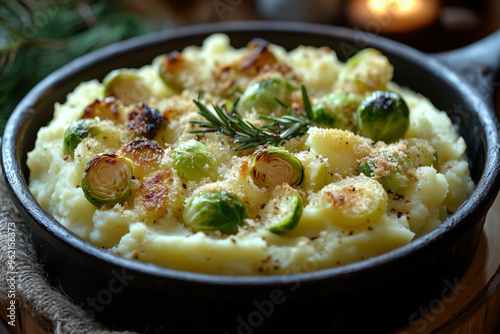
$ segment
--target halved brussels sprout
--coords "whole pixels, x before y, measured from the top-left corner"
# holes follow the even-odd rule
[[[219,231],[225,234],[234,234],[238,232],[238,227],[244,224],[244,219],[250,217],[248,210],[241,200],[236,196],[226,191],[209,192],[194,196],[189,199],[184,211],[183,216],[185,222],[194,232],[203,231]]]
[[[387,142],[404,137],[406,132],[409,127],[409,109],[406,103],[400,95],[396,93],[387,91],[375,91],[363,101],[356,111],[355,119],[357,128],[362,136],[368,137],[376,141],[380,140]]]
[[[375,221],[385,212],[388,201],[388,197],[386,191],[380,183],[370,178],[363,176],[359,176],[351,178],[347,178],[335,183],[330,184],[321,189],[319,201],[313,200],[310,204],[312,208],[316,207],[327,217],[332,221],[351,226],[356,226]]]
[[[300,160],[285,150],[277,147],[267,147],[257,151],[250,164],[250,174],[255,184],[260,187],[269,187],[281,185],[285,182],[291,186],[298,186],[302,183],[304,176],[304,168]]]
[[[82,189],[88,201],[98,207],[105,204],[111,207],[118,203],[122,203],[131,195],[132,191],[133,161],[127,158],[113,153],[102,153],[94,156],[87,164],[85,170],[82,175]]]
[[[412,167],[412,162],[406,157],[397,157],[399,158],[384,154],[376,158],[372,158],[365,161],[360,164],[358,170],[358,174],[363,174],[366,176],[371,177],[380,182],[386,191],[394,192],[401,188],[407,187],[409,184],[409,179],[406,172]]]
[[[144,103],[131,105],[127,112],[127,116],[128,120],[126,124],[130,133],[135,136],[143,136],[149,139],[157,139],[158,143],[162,141],[162,135],[166,128],[167,120],[157,108],[151,107]]]
[[[291,102],[291,93],[296,89],[288,80],[283,77],[275,77],[256,82],[248,87],[240,98],[238,106],[246,111],[251,111],[253,107],[259,114],[268,115],[274,112],[277,112],[281,110],[286,110],[275,100],[278,99],[288,106]]]
[[[109,96],[101,100],[96,100],[85,108],[83,113],[82,118],[86,119],[99,118],[99,120],[110,120],[116,122],[120,121],[121,115],[121,109],[123,109],[123,104],[117,99],[113,96]]]
[[[407,147],[407,153],[410,159],[415,167],[426,166],[431,166],[437,169],[438,161],[438,153],[436,149],[428,140],[417,138],[409,138],[404,140]]]
[[[266,71],[273,69],[273,65],[277,64],[277,60],[274,54],[269,49],[269,42],[261,38],[255,38],[247,43],[247,51],[243,58],[240,59],[236,64],[236,69],[241,73],[245,75],[250,77],[254,77]]]
[[[178,145],[174,150],[173,155],[173,166],[177,171],[181,177],[189,181],[199,181],[204,177],[209,177],[214,178],[216,171],[216,158],[207,148],[204,144],[194,139],[191,139],[180,143]]]
[[[190,66],[190,61],[177,51],[173,51],[163,56],[159,66],[159,75],[162,80],[172,91],[176,93],[180,93],[184,88],[184,79],[187,75],[182,75],[182,72],[186,71]]]
[[[63,149],[65,154],[72,156],[74,156],[74,151],[78,145],[84,138],[98,135],[101,131],[99,125],[97,121],[92,119],[79,119],[79,120],[72,122],[69,126],[65,131],[63,139]]]
[[[328,171],[326,167],[324,162],[321,157],[311,153],[304,163],[304,180],[302,184],[302,188],[306,190],[312,190],[314,193],[322,189],[328,182]]]
[[[322,125],[344,129],[347,129],[351,123],[352,116],[362,101],[362,95],[354,93],[346,93],[344,94],[331,94],[317,101],[313,106],[314,121]]]
[[[164,149],[155,141],[142,137],[138,137],[125,143],[120,149],[118,153],[130,159],[134,162],[134,175],[137,179],[141,180],[148,175],[160,169],[161,161],[164,155]]]
[[[394,70],[388,59],[378,50],[372,48],[368,48],[360,51],[347,60],[345,67],[340,71],[336,86],[336,90],[342,92],[354,92],[364,94],[378,90],[385,90],[388,84],[392,79]]]
[[[150,92],[146,84],[136,71],[129,69],[122,69],[118,70],[115,70],[109,73],[103,80],[104,88],[104,96],[113,96],[121,101],[126,105],[147,101],[150,97]]]
[[[371,60],[378,57],[383,57],[383,56],[380,51],[377,50],[372,48],[366,48],[359,51],[351,57],[346,61],[346,65],[344,70],[348,72],[352,72],[357,66],[364,61]]]
[[[288,232],[295,228],[299,222],[303,212],[303,201],[300,195],[296,191],[291,193],[289,192],[284,194],[275,205],[271,205],[273,212],[267,219],[266,225],[272,233],[281,234]]]
[[[380,182],[384,188],[385,189],[393,193],[397,191],[397,190],[408,186],[409,184],[409,180],[406,174],[400,170],[392,170],[388,176],[385,176],[380,179]]]

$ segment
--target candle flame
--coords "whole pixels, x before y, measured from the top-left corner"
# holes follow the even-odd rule
[[[349,0],[348,5],[348,14],[353,21],[357,24],[364,24],[371,29],[377,30],[384,32],[398,33],[415,30],[428,26],[435,21],[438,16],[441,5],[439,0]]]
[[[372,10],[378,13],[383,13],[389,11],[398,12],[402,14],[412,12],[418,5],[418,0],[368,0],[368,7]]]

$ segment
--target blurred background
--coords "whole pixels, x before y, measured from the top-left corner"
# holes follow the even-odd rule
[[[242,20],[289,20],[313,22],[347,27],[388,37],[428,53],[440,52],[468,45],[500,28],[500,0],[139,0],[0,0],[0,135],[10,114],[23,96],[39,81],[51,72],[77,57],[113,42],[160,30],[201,23]]]

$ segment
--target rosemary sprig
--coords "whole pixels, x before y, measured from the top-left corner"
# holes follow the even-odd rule
[[[261,127],[257,127],[250,122],[242,119],[236,108],[237,100],[234,104],[230,113],[224,105],[221,107],[213,105],[215,114],[198,100],[193,100],[199,110],[198,114],[204,117],[206,121],[198,121],[194,120],[190,122],[198,125],[203,129],[191,131],[191,133],[214,133],[227,136],[232,138],[230,142],[241,144],[232,150],[238,151],[259,146],[260,145],[269,144],[278,146],[291,139],[304,135],[310,127],[314,125],[314,116],[305,88],[302,84],[302,93],[306,115],[304,115],[295,111],[278,99],[275,100],[288,111],[287,115],[280,117],[276,117],[261,115],[259,117],[270,122],[270,123]]]

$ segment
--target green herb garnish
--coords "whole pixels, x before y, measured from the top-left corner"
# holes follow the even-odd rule
[[[257,127],[250,122],[243,120],[236,109],[237,101],[235,102],[231,111],[228,111],[224,105],[221,107],[214,105],[215,114],[198,100],[193,100],[199,110],[198,113],[204,117],[207,121],[190,121],[197,124],[204,129],[191,131],[191,133],[215,133],[233,138],[229,141],[241,144],[233,149],[237,151],[243,150],[261,145],[268,144],[278,146],[291,139],[304,135],[310,127],[314,125],[313,114],[305,87],[301,86],[306,115],[304,115],[292,109],[278,99],[275,100],[288,111],[288,114],[280,117],[275,117],[263,115],[258,115],[271,123],[261,127]]]

